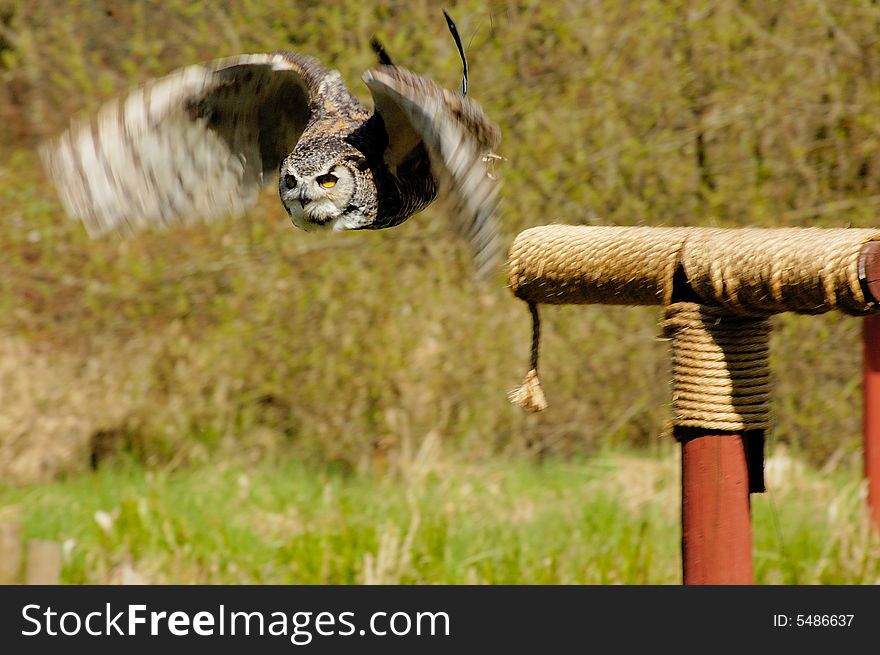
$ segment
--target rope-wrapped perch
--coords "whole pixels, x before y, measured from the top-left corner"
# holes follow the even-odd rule
[[[512,291],[532,307],[539,303],[566,304],[669,305],[677,296],[699,301],[700,305],[720,308],[727,321],[733,316],[765,317],[785,310],[812,315],[837,309],[853,315],[864,315],[876,310],[875,300],[865,293],[860,267],[862,250],[870,241],[880,241],[880,230],[864,229],[782,228],[593,227],[589,226],[548,225],[525,230],[516,238],[509,251],[508,274]],[[546,405],[537,375],[537,337],[532,338],[532,366],[524,384],[509,394],[513,401],[537,412]],[[698,405],[689,411],[697,413],[712,403],[687,400]],[[693,424],[711,428],[712,418]],[[534,327],[538,326],[537,309],[532,310]],[[697,382],[684,382],[679,387],[693,387]],[[731,352],[732,344],[721,348],[721,352]],[[534,402],[538,390],[542,403]]]
[[[508,275],[512,291],[521,299],[537,303],[558,304],[580,304],[665,305],[672,301],[675,271],[683,271],[688,283],[704,304],[723,306],[738,314],[761,315],[789,311],[812,314],[838,309],[857,316],[871,312],[874,304],[865,298],[859,279],[859,255],[866,242],[880,240],[880,229],[768,228],[605,227],[550,225],[525,230],[516,238],[509,251]]]

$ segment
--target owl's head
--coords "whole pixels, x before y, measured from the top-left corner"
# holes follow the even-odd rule
[[[376,194],[375,185],[365,157],[358,151],[348,148],[329,158],[324,155],[316,156],[317,152],[326,153],[328,149],[301,149],[297,148],[281,165],[279,187],[281,199],[295,226],[308,231],[327,229],[336,231],[368,228],[375,220]]]

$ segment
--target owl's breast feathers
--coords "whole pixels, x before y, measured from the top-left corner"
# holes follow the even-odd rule
[[[295,150],[295,157],[303,170],[311,171],[323,165],[329,152],[340,154],[357,151],[369,163],[369,169],[362,171],[364,180],[375,185],[375,218],[366,228],[381,229],[398,225],[433,202],[437,196],[437,184],[432,172],[429,156],[423,144],[418,141],[405,159],[389,167],[387,153],[390,137],[380,115],[367,109],[348,89],[337,71],[327,71],[314,88],[310,103],[311,117]]]

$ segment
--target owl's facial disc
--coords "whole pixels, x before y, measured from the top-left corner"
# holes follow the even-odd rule
[[[352,228],[352,208],[351,203],[355,189],[355,181],[351,171],[344,166],[333,165],[320,171],[315,175],[302,175],[291,162],[282,166],[279,189],[282,201],[296,226],[307,231],[326,229],[343,230]]]

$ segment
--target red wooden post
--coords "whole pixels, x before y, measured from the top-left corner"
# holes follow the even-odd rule
[[[682,547],[683,581],[685,585],[738,584],[753,584],[752,536],[749,495],[749,479],[744,442],[739,434],[707,434],[682,440]]]
[[[868,505],[870,514],[876,526],[880,527],[880,316],[869,316],[864,319],[863,335],[864,339],[863,402],[863,428],[864,472],[868,487]]]
[[[874,315],[865,317],[863,324],[863,442],[864,473],[868,487],[868,506],[871,517],[875,525],[880,527],[880,316]],[[861,250],[860,273],[863,288],[869,300],[880,301],[880,242],[870,242]]]

